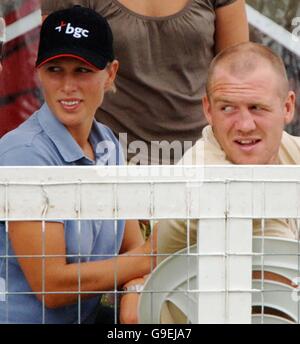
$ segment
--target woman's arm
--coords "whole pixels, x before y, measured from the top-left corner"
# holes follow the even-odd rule
[[[123,324],[138,324],[138,308],[139,294],[134,292],[127,292],[122,296],[120,306],[120,322]],[[157,249],[158,224],[154,226],[153,232],[151,236],[148,241],[154,252],[156,253]],[[130,281],[126,283],[123,287],[128,287],[132,285],[140,284],[144,284],[145,281],[148,276],[146,274],[144,277],[140,277]],[[153,263],[152,269],[154,269],[156,265],[156,259],[153,259],[152,263]]]
[[[43,275],[43,259],[40,257],[18,258],[21,267],[32,290],[37,293],[42,291],[42,282],[44,277],[45,292],[74,292],[74,294],[45,294],[45,305],[50,308],[56,308],[77,302],[79,267],[81,278],[81,291],[89,292],[93,291],[110,290],[114,289],[115,270],[117,273],[117,282],[118,286],[124,285],[125,283],[148,273],[151,267],[151,259],[148,255],[151,251],[151,244],[147,242],[129,250],[125,255],[120,255],[115,258],[99,261],[81,263],[80,265],[75,263],[71,264],[67,264],[66,259],[66,246],[64,234],[64,227],[62,223],[45,223],[45,231],[43,235],[42,231],[42,222],[10,222],[9,227],[9,235],[14,251],[17,256],[31,255],[31,256],[48,255],[55,255],[60,257],[44,258],[44,276]],[[82,294],[82,299],[94,296],[93,294]],[[41,294],[36,294],[38,299],[42,300]],[[127,238],[126,230],[124,240],[130,242]],[[127,254],[138,255],[129,257]]]
[[[216,17],[215,48],[216,53],[217,53],[226,48],[233,45],[244,42],[249,41],[249,28],[246,13],[245,4],[244,0],[237,0],[229,5],[223,6],[216,9]]]

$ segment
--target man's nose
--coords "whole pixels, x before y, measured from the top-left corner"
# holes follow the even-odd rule
[[[252,114],[251,113],[248,109],[242,109],[239,114],[238,117],[238,118],[235,124],[235,128],[240,131],[245,132],[250,132],[256,129],[256,124]]]

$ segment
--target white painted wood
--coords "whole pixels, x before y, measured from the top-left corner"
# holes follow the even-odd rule
[[[227,297],[225,292],[226,286],[226,259],[225,255],[226,251],[225,234],[225,220],[203,220],[205,219],[199,221],[198,226],[197,247],[199,256],[198,261],[198,274],[197,278],[199,294],[198,295],[198,323],[204,324],[209,323],[226,323],[226,305]]]
[[[118,214],[124,218],[187,218],[186,199],[186,193],[190,193],[190,206],[189,217],[194,218],[224,218],[225,214],[222,205],[225,201],[226,189],[226,182],[230,187],[231,191],[230,196],[231,218],[264,217],[268,218],[285,217],[296,217],[299,213],[299,196],[297,191],[300,178],[300,167],[226,166],[219,167],[213,166],[205,167],[202,181],[194,167],[132,167],[62,168],[45,167],[41,168],[0,168],[0,219],[5,219],[5,184],[9,183],[8,189],[9,219],[42,219],[47,197],[49,202],[45,215],[45,219],[75,219],[79,216],[76,210],[76,190],[81,182],[81,215],[83,219],[92,218],[110,219],[115,217],[114,207],[113,186],[117,183]],[[150,199],[155,203],[151,210]]]
[[[228,323],[247,324],[251,324],[251,311],[250,313],[252,295],[250,291],[252,287],[252,219],[230,219],[230,208],[229,210],[227,223],[226,240],[227,257],[226,276],[226,289],[229,292],[227,304],[227,312],[226,316]]]

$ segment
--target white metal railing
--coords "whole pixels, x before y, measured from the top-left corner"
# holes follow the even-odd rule
[[[300,208],[300,166],[233,166],[173,166],[80,167],[19,167],[0,167],[0,221],[38,220],[42,221],[63,219],[68,220],[99,219],[147,219],[151,220],[168,219],[199,219],[197,253],[198,257],[198,323],[251,323],[251,297],[253,292],[251,276],[252,266],[252,219],[292,218],[299,220]]]

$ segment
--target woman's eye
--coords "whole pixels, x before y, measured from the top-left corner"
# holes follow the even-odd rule
[[[77,72],[82,73],[88,73],[93,71],[87,68],[81,67],[77,69]]]
[[[52,73],[58,72],[62,69],[60,67],[56,66],[49,66],[47,69],[48,71]]]

